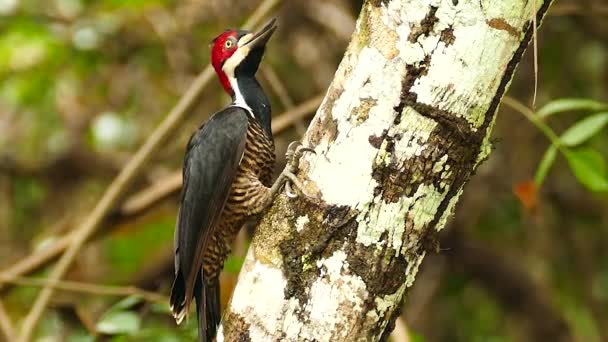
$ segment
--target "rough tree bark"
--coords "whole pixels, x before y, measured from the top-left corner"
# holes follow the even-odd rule
[[[259,225],[220,332],[226,340],[280,341],[344,341],[385,339],[391,331],[406,289],[411,286],[426,251],[436,249],[435,236],[451,214],[466,182],[491,151],[490,136],[498,105],[532,36],[532,14],[540,21],[553,0],[366,0],[351,41],[330,88],[304,139],[304,144],[313,147],[317,153],[303,158],[299,175],[309,191],[320,195],[321,200],[278,198]]]

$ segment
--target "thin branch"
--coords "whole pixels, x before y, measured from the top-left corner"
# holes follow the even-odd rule
[[[99,339],[97,339],[98,334],[94,320],[90,317],[91,313],[89,309],[79,305],[74,306],[74,312],[83,327],[86,329],[90,336],[93,336],[95,341]]]
[[[73,233],[69,233],[48,246],[47,246],[40,250],[38,250],[14,264],[0,273],[0,276],[5,277],[12,277],[30,273],[45,265],[63,253],[71,243],[73,237]],[[4,287],[1,283],[0,285],[0,290]]]
[[[0,336],[4,336],[5,340],[8,341],[13,341],[15,337],[15,333],[12,322],[6,311],[2,302],[0,302],[0,331],[1,335]]]
[[[554,133],[552,129],[536,116],[532,110],[519,101],[513,98],[505,95],[501,101],[501,103],[511,108],[524,116],[542,132],[557,148],[561,150],[565,149],[561,143],[559,137]]]
[[[70,266],[84,243],[95,231],[113,207],[120,199],[147,162],[177,128],[189,111],[197,101],[203,89],[213,77],[213,70],[211,66],[207,66],[204,70],[193,82],[189,88],[169,114],[132,158],[110,185],[92,212],[76,230],[70,245],[62,256],[49,276],[51,282],[61,279]],[[31,336],[47,305],[54,291],[52,287],[47,286],[43,288],[23,323],[18,342],[26,342],[30,340]],[[265,0],[247,21],[244,27],[249,28],[255,26],[280,0]]]
[[[310,1],[307,5],[307,16],[332,33],[340,40],[344,41],[348,41],[353,33],[356,20],[350,12],[338,4],[333,2],[325,1]]]
[[[180,169],[171,173],[147,188],[133,195],[126,200],[121,207],[120,212],[121,215],[131,216],[142,212],[161,200],[169,196],[180,189],[182,185],[182,173]]]
[[[52,280],[40,278],[14,277],[8,277],[0,275],[0,283],[8,283],[21,286],[34,287],[43,287],[72,292],[84,293],[102,296],[138,296],[149,302],[168,303],[168,298],[164,295],[130,286],[125,287],[101,285],[83,282]]]
[[[305,118],[311,114],[315,112],[320,105],[324,97],[324,94],[320,94],[304,102],[290,110],[274,118],[272,122],[272,129],[273,133],[278,133],[283,131],[293,125],[297,121]]]
[[[286,87],[272,67],[268,64],[261,68],[262,74],[270,86],[271,90],[276,94],[284,109],[289,110],[294,107],[294,102],[288,92]]]
[[[280,101],[283,108],[287,111],[291,110],[294,106],[294,102],[288,92],[286,87],[280,78],[271,65],[267,64],[261,71],[264,78],[268,83],[272,91],[276,94]],[[306,127],[300,118],[293,123],[299,136],[301,136],[306,132]]]

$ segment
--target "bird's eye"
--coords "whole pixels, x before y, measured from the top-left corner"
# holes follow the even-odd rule
[[[226,40],[225,44],[225,48],[228,49],[232,48],[234,46],[234,42],[231,40]]]

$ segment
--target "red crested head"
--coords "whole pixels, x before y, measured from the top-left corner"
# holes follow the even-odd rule
[[[211,63],[215,70],[225,91],[231,96],[233,93],[228,77],[222,69],[222,67],[226,61],[236,52],[237,48],[239,32],[235,30],[228,30],[223,33],[213,40],[213,45],[211,51]]]
[[[269,23],[264,26],[260,31],[253,33],[241,30],[227,30],[213,40],[211,52],[211,62],[225,91],[233,97],[235,93],[231,81],[234,83],[238,77],[253,77],[260,63],[264,50],[266,44],[276,28],[276,19],[272,19]]]

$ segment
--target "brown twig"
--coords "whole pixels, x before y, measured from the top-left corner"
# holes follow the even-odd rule
[[[157,128],[136,153],[110,185],[92,212],[76,230],[69,246],[49,275],[49,279],[51,283],[61,279],[75,258],[83,244],[94,232],[116,203],[128,188],[150,158],[162,145],[165,141],[176,129],[196,102],[203,89],[213,77],[213,70],[211,66],[207,66],[204,70],[195,80],[166,118]],[[52,287],[46,286],[42,290],[33,305],[29,313],[24,320],[18,342],[26,342],[30,340],[32,334],[54,291]],[[278,4],[279,0],[265,0],[245,23],[244,28],[250,28],[256,25],[274,6]]]
[[[72,239],[72,233],[71,233],[64,236],[48,246],[31,254],[15,264],[1,272],[1,277],[13,277],[25,274],[27,274],[36,270],[42,266],[53,260],[61,254],[69,245]],[[1,290],[4,286],[0,283],[0,288]]]
[[[58,181],[77,179],[75,176],[85,174],[89,175],[106,176],[111,175],[120,170],[121,162],[118,158],[113,158],[99,154],[92,154],[91,152],[79,147],[72,147],[60,155],[60,156],[36,165],[22,161],[9,154],[0,156],[0,173],[3,173],[14,176],[37,177],[43,177]]]
[[[281,132],[290,127],[293,123],[305,118],[314,112],[320,105],[324,97],[324,94],[320,94],[310,99],[274,118],[272,122],[272,131],[277,134]]]
[[[14,328],[10,318],[7,313],[2,302],[0,300],[0,331],[1,335],[0,336],[4,336],[4,337],[6,341],[10,341],[14,340],[15,336]]]
[[[82,306],[76,305],[74,308],[74,313],[80,322],[82,326],[86,329],[90,336],[95,337],[95,341],[98,334],[94,320],[90,317],[91,313],[89,309]]]
[[[330,1],[309,1],[306,8],[307,9],[306,13],[308,17],[334,34],[339,40],[348,41],[352,34],[355,27],[356,18],[347,10],[338,4]]]
[[[130,216],[138,214],[147,209],[162,199],[167,197],[181,188],[182,184],[182,171],[174,171],[149,187],[133,195],[126,200],[121,207],[120,212],[121,215]]]
[[[294,107],[294,102],[286,88],[286,87],[283,83],[270,64],[268,64],[261,68],[263,77],[264,77],[270,86],[271,90],[276,94],[283,107],[288,110]]]
[[[288,111],[294,107],[294,102],[288,92],[286,87],[272,67],[272,66],[268,64],[261,70],[264,78],[268,83],[272,91],[276,94],[284,109]],[[299,119],[293,123],[299,135],[303,135],[306,129],[306,128],[301,119]]]
[[[131,286],[124,287],[118,286],[111,286],[80,282],[70,281],[52,281],[48,279],[20,277],[7,277],[0,274],[0,283],[8,283],[21,286],[51,288],[64,291],[84,293],[102,296],[138,296],[149,302],[165,303],[169,302],[167,297],[158,293],[148,291]]]

